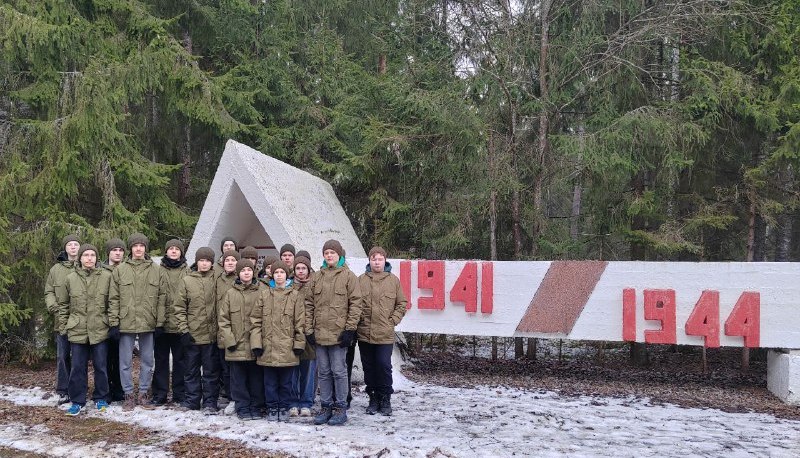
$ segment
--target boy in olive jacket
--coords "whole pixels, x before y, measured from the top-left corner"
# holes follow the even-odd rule
[[[257,357],[257,365],[264,366],[263,371],[265,398],[268,411],[268,421],[288,421],[288,409],[292,396],[294,373],[299,363],[299,357],[303,352],[306,343],[303,330],[304,320],[303,300],[300,293],[292,287],[292,282],[288,277],[290,269],[280,260],[271,265],[273,277],[268,288],[263,288],[258,302],[252,314],[251,346],[253,355]]]
[[[216,281],[213,269],[214,253],[210,247],[202,247],[196,251],[196,263],[189,274],[183,277],[173,304],[173,310],[183,346],[186,372],[184,377],[185,397],[180,410],[199,410],[202,404],[204,414],[215,414],[218,410],[219,382],[219,360],[217,344]]]
[[[67,276],[79,267],[78,254],[80,243],[77,236],[70,234],[62,239],[61,245],[62,251],[58,254],[56,263],[50,269],[45,283],[44,296],[46,308],[52,314],[53,318],[57,351],[57,368],[56,391],[59,405],[70,401],[67,392],[71,366],[70,357],[70,344],[62,327],[59,320],[59,308],[68,298],[65,294],[65,284]]]
[[[78,255],[81,267],[67,276],[65,285],[68,301],[61,304],[59,320],[71,345],[71,367],[68,390],[72,404],[66,414],[74,417],[82,412],[86,403],[87,392],[88,358],[91,353],[94,369],[94,389],[92,398],[98,411],[106,411],[109,391],[107,371],[107,341],[109,329],[108,320],[108,298],[111,280],[111,272],[97,265],[98,249],[92,245],[85,244],[80,247]]]
[[[171,386],[172,390],[172,401],[179,404],[183,401],[185,392],[184,385],[185,370],[183,346],[180,340],[180,334],[172,305],[183,277],[189,273],[184,255],[185,251],[183,241],[172,239],[165,244],[165,255],[161,260],[162,275],[166,278],[167,287],[164,332],[156,336],[154,347],[155,364],[152,387],[152,397],[151,404],[157,406],[164,405],[167,401],[170,385],[170,359],[172,368]]]
[[[363,305],[362,296],[358,279],[345,263],[344,250],[337,240],[329,240],[323,246],[323,256],[325,260],[319,271],[312,277],[311,284],[306,287],[311,289],[305,299],[306,305],[306,332],[308,341],[316,346],[317,365],[322,408],[320,414],[313,419],[315,424],[341,425],[347,421],[347,395],[349,391],[346,360],[347,348],[353,343],[360,318]]]
[[[233,287],[226,292],[219,310],[219,335],[225,350],[225,359],[229,362],[230,374],[230,392],[238,418],[245,421],[261,419],[264,406],[263,370],[255,363],[255,356],[251,353],[250,340],[252,326],[251,315],[259,299],[260,284],[255,277],[255,264],[249,259],[241,259],[237,263],[238,278]]]
[[[386,261],[386,253],[384,249],[376,246],[369,251],[369,263],[364,274],[359,277],[360,285],[364,301],[364,306],[357,331],[357,335],[367,393],[370,399],[366,414],[374,414],[379,412],[383,415],[391,415],[392,373],[391,359],[395,338],[395,327],[405,315],[407,302],[398,277],[391,273],[391,264]]]
[[[128,239],[128,246],[132,256],[114,269],[111,282],[109,323],[111,327],[110,336],[119,340],[119,353],[120,377],[124,393],[123,410],[131,410],[138,404],[145,408],[150,408],[148,393],[151,384],[154,365],[154,334],[163,332],[167,286],[160,267],[151,260],[147,254],[149,242],[147,237],[139,233],[134,233]],[[135,394],[132,376],[132,362],[134,343],[137,337],[139,342],[140,368],[138,399]]]

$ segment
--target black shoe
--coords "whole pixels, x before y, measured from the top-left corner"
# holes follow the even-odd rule
[[[391,394],[385,394],[380,397],[379,406],[379,410],[378,410],[381,415],[388,416],[392,416],[391,398]]]
[[[370,415],[376,414],[379,410],[379,399],[380,399],[378,395],[374,393],[369,393],[369,404],[366,409],[366,413]]]

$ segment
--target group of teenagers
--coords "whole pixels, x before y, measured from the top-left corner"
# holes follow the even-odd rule
[[[97,411],[106,411],[110,402],[121,401],[123,410],[167,405],[171,387],[171,402],[180,410],[201,410],[209,415],[219,412],[220,400],[228,402],[240,420],[286,421],[291,417],[313,417],[313,424],[344,425],[350,403],[350,378],[356,342],[359,348],[369,402],[365,413],[391,415],[392,375],[391,358],[397,325],[405,314],[407,301],[382,247],[372,247],[365,273],[358,277],[348,268],[343,247],[337,240],[329,240],[321,247],[324,261],[317,271],[312,268],[309,253],[287,244],[280,248],[279,257],[268,256],[257,270],[258,251],[250,246],[240,249],[230,236],[222,240],[219,258],[210,246],[197,249],[191,266],[186,260],[184,244],[176,238],[167,242],[160,264],[150,259],[148,237],[134,232],[125,243],[117,237],[106,242],[103,254],[92,244],[82,244],[76,235],[66,235],[56,264],[51,267],[45,285],[45,304],[54,317],[57,358],[56,390],[60,405],[69,403],[66,415],[77,416],[86,409],[88,386],[88,362],[91,358],[95,383],[91,398]],[[138,392],[133,382],[133,355],[137,350],[140,362]],[[320,409],[311,413],[318,389]]]

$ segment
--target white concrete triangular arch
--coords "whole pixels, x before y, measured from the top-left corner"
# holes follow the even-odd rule
[[[330,184],[317,177],[233,140],[228,140],[186,254],[189,263],[194,262],[194,254],[202,245],[213,248],[218,257],[222,237],[233,237],[239,244],[240,249],[248,245],[256,246],[262,254],[276,254],[283,243],[292,243],[297,250],[306,249],[312,256],[312,264],[317,267],[322,263],[321,247],[327,239],[338,239],[342,244],[348,257],[366,257],[366,253]]]

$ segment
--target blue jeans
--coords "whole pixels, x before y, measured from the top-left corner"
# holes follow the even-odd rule
[[[71,343],[71,368],[68,389],[71,402],[82,406],[86,404],[88,385],[88,361],[90,354],[93,362],[94,380],[94,390],[92,396],[93,401],[107,400],[109,393],[107,370],[107,342],[103,341],[94,345]]]
[[[70,355],[71,351],[71,345],[66,334],[62,335],[56,332],[55,340],[57,353],[56,355],[57,369],[56,392],[59,394],[67,394],[70,375],[71,363]]]
[[[337,344],[328,346],[316,345],[316,352],[319,383],[321,403],[323,407],[329,407],[334,406],[334,392],[335,394],[335,407],[346,408],[347,404],[347,396],[349,392],[347,368],[346,360],[347,348],[342,348]]]
[[[120,378],[123,390],[125,394],[132,394],[134,390],[134,386],[132,376],[132,363],[134,342],[138,334],[139,340],[140,369],[139,384],[139,393],[145,394],[149,391],[152,380],[154,365],[154,332],[147,333],[125,333],[121,334],[119,344],[119,356]]]
[[[311,408],[314,402],[316,387],[316,370],[317,368],[316,359],[310,360],[303,360],[301,359],[294,376],[293,385],[293,402],[292,406],[300,408]]]

